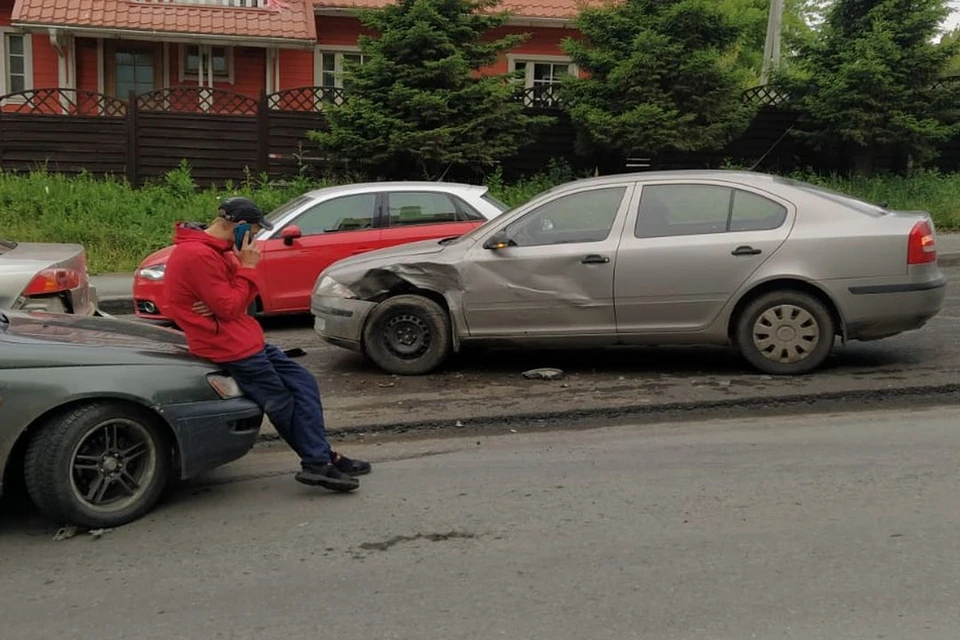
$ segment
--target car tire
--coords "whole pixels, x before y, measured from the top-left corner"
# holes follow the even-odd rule
[[[115,527],[130,523],[148,513],[160,498],[170,479],[173,459],[172,448],[165,433],[157,426],[156,419],[144,410],[113,402],[94,402],[76,408],[50,419],[34,434],[26,450],[24,475],[29,495],[39,510],[55,522],[94,529]]]
[[[748,304],[740,315],[736,329],[736,343],[743,357],[755,368],[765,373],[775,375],[801,375],[819,368],[829,356],[834,344],[836,328],[834,319],[827,307],[815,297],[801,291],[781,290],[762,295]]]
[[[400,295],[381,302],[373,311],[363,331],[363,349],[366,356],[382,369],[392,374],[405,375],[422,375],[435,370],[447,359],[451,350],[451,325],[449,316],[440,305],[426,297],[415,295]]]

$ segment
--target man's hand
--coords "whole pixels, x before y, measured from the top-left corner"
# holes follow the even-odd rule
[[[241,265],[250,268],[255,268],[260,260],[260,252],[259,247],[256,243],[252,241],[252,234],[248,234],[244,239],[240,249],[234,249]]]
[[[199,301],[192,306],[192,310],[196,313],[202,316],[208,317],[212,317],[214,314],[203,302]]]

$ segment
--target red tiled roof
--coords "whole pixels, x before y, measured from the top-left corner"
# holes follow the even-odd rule
[[[502,0],[501,5],[495,9],[511,11],[516,17],[562,19],[571,19],[576,16],[581,5],[585,4],[590,5],[600,4],[599,0],[534,0]],[[393,3],[393,0],[312,0],[314,6],[319,9],[330,8],[381,8]]]
[[[109,31],[119,30],[163,34],[229,36],[244,39],[272,39],[316,42],[315,20],[309,0],[275,0],[270,8],[240,8],[212,5],[182,4],[164,0],[16,0],[11,20],[15,25],[69,27]]]

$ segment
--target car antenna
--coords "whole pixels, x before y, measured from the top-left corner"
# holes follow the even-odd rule
[[[780,143],[786,136],[788,134],[794,129],[794,125],[791,125],[767,150],[747,171],[753,172],[759,165]]]

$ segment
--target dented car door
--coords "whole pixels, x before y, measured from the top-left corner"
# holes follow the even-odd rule
[[[547,337],[573,335],[615,336],[616,330],[613,296],[613,285],[617,251],[628,206],[634,187],[632,182],[624,181],[564,194],[546,202],[509,224],[491,239],[474,244],[460,264],[463,277],[463,310],[470,338]]]

